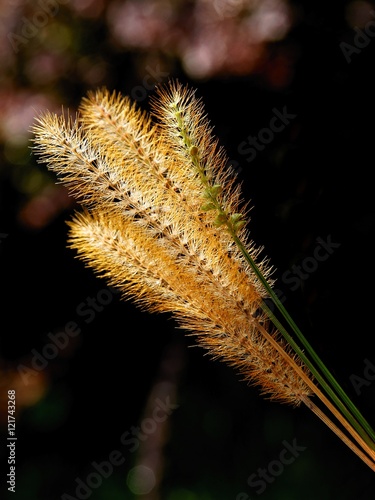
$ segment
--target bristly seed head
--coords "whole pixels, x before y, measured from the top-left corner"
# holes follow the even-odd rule
[[[69,244],[87,264],[142,307],[154,311],[171,313],[182,327],[190,331],[210,353],[236,367],[246,379],[260,386],[269,397],[297,405],[301,402],[301,395],[310,395],[310,390],[280,353],[262,334],[262,329],[269,323],[258,307],[266,295],[261,284],[233,240],[233,234],[239,237],[265,277],[269,278],[270,269],[259,257],[260,251],[249,240],[246,230],[246,209],[241,206],[241,190],[226,167],[227,158],[213,136],[201,102],[192,91],[176,82],[158,88],[151,102],[152,116],[140,111],[130,99],[103,89],[90,93],[83,99],[76,119],[66,119],[47,113],[39,117],[34,128],[34,150],[40,161],[45,162],[83,206],[84,210],[69,223]],[[287,353],[287,348],[275,331],[270,333],[281,349]]]

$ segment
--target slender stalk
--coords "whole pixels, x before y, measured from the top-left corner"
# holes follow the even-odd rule
[[[374,471],[375,471],[375,465],[374,461],[369,459],[366,455],[353,444],[350,440],[319,408],[308,398],[302,396],[301,398],[307,407],[312,411],[345,443],[356,455]]]
[[[308,408],[312,410],[330,429],[334,431],[336,435],[370,467],[375,471],[375,452],[363,438],[355,431],[353,427],[323,394],[314,382],[288,354],[254,317],[254,321],[264,337],[268,340],[284,359],[288,362],[314,393],[331,412],[336,418],[358,443],[362,449],[366,451],[372,461],[343,433],[311,400],[304,395],[300,395],[300,400],[304,402]]]
[[[351,423],[352,425],[358,432],[370,447],[374,449],[374,443],[366,432],[364,428],[355,418],[333,390],[327,383],[316,368],[305,354],[295,342],[294,340],[285,329],[265,303],[264,302],[261,306],[271,320],[293,349],[308,367],[317,380],[325,391],[330,397],[331,399]],[[366,422],[364,418],[361,419]]]
[[[264,302],[260,305],[267,314],[273,323],[280,331],[287,341],[306,364],[322,386],[330,396],[337,406],[341,409],[370,446],[375,450],[375,432],[354,404],[350,399],[314,350],[290,316],[285,308],[255,263],[242,244],[242,243],[231,227],[228,227],[234,240],[239,247],[244,256],[251,266],[278,309],[291,327],[318,367],[331,385],[328,385],[319,372],[289,334]],[[336,391],[341,400],[337,398],[331,387]],[[362,428],[357,425],[359,421]],[[351,413],[349,413],[347,408],[349,408]]]

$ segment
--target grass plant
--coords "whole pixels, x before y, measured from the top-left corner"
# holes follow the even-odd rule
[[[258,386],[262,395],[293,406],[306,405],[366,464],[375,472],[375,433],[300,330],[273,290],[272,268],[267,260],[261,257],[262,250],[252,242],[247,228],[248,208],[241,198],[241,188],[234,174],[227,166],[227,156],[214,135],[202,103],[195,91],[174,80],[157,88],[151,100],[151,113],[142,112],[128,97],[103,89],[91,92],[83,99],[76,117],[45,113],[37,117],[33,130],[34,151],[40,162],[46,163],[83,207],[69,223],[69,245],[86,264],[121,290],[124,299],[130,299],[144,309],[171,314],[179,326],[194,336],[197,342],[213,356],[231,365],[249,382]],[[277,314],[271,311],[265,299],[273,301]]]

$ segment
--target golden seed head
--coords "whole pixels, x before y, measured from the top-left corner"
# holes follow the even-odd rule
[[[191,90],[173,82],[158,89],[152,101],[152,117],[138,109],[130,99],[103,89],[90,93],[82,101],[77,117],[66,119],[47,113],[38,118],[34,128],[34,150],[41,162],[46,162],[85,209],[69,223],[69,244],[87,264],[143,307],[152,311],[167,312],[173,315],[181,326],[190,331],[211,354],[238,368],[246,379],[260,385],[263,392],[276,399],[299,405],[301,396],[311,393],[276,348],[263,337],[261,328],[267,327],[266,317],[258,311],[265,294],[263,287],[233,240],[230,231],[236,233],[264,275],[269,278],[270,268],[259,257],[260,251],[249,240],[245,229],[246,211],[241,205],[241,192],[233,176],[226,170],[227,158],[212,133],[201,102]],[[271,333],[284,351],[288,350],[275,332]]]

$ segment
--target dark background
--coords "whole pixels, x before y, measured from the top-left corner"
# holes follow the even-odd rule
[[[86,498],[164,500],[254,499],[278,500],[366,500],[374,497],[374,474],[306,408],[295,409],[262,399],[257,389],[242,382],[233,369],[206,356],[167,316],[149,315],[117,296],[103,295],[108,286],[66,248],[67,223],[76,207],[45,167],[37,164],[30,150],[30,125],[39,110],[74,110],[86,91],[103,85],[134,96],[152,67],[197,89],[204,102],[211,124],[239,175],[245,200],[251,200],[251,235],[276,267],[277,287],[284,296],[287,308],[306,336],[370,422],[375,423],[375,373],[370,370],[367,382],[356,392],[350,377],[364,377],[366,359],[375,365],[373,313],[373,240],[375,234],[373,172],[375,43],[371,36],[349,61],[343,56],[342,41],[354,45],[355,25],[375,32],[372,2],[287,2],[289,26],[278,39],[236,40],[243,20],[259,14],[249,2],[212,3],[223,7],[220,16],[209,11],[199,11],[204,2],[62,2],[49,20],[25,41],[10,42],[10,32],[22,36],[25,19],[33,20],[41,5],[31,2],[3,2],[1,8],[3,66],[1,72],[1,222],[0,222],[1,313],[1,495],[6,498],[6,399],[8,389],[17,389],[16,493],[8,498],[58,500],[66,493],[76,499],[76,477],[85,481],[93,471],[92,463],[106,461],[113,450],[121,451],[124,461]],[[220,65],[194,72],[186,62],[184,50],[203,36],[205,17],[211,12],[214,29],[223,29],[229,53],[223,53]],[[158,397],[180,405],[135,452],[120,442],[121,435],[148,419]],[[81,333],[25,383],[18,366],[30,367],[35,350],[40,353],[50,341],[48,335],[63,331],[68,322],[77,322]],[[238,148],[249,136],[268,126],[275,108],[297,115],[250,163]],[[285,444],[295,441],[304,449],[259,495],[247,484],[248,477],[277,459]],[[294,290],[283,274],[312,257],[320,239],[341,245]],[[128,472],[146,463],[156,464],[158,483],[148,494],[137,495],[132,490]],[[127,6],[125,17],[141,6],[148,14],[121,38],[113,27],[114,12]],[[92,321],[78,313],[78,307],[90,297],[107,297],[108,302]],[[201,46],[214,59],[224,49],[204,39]],[[152,90],[147,88],[138,105],[146,109]]]

